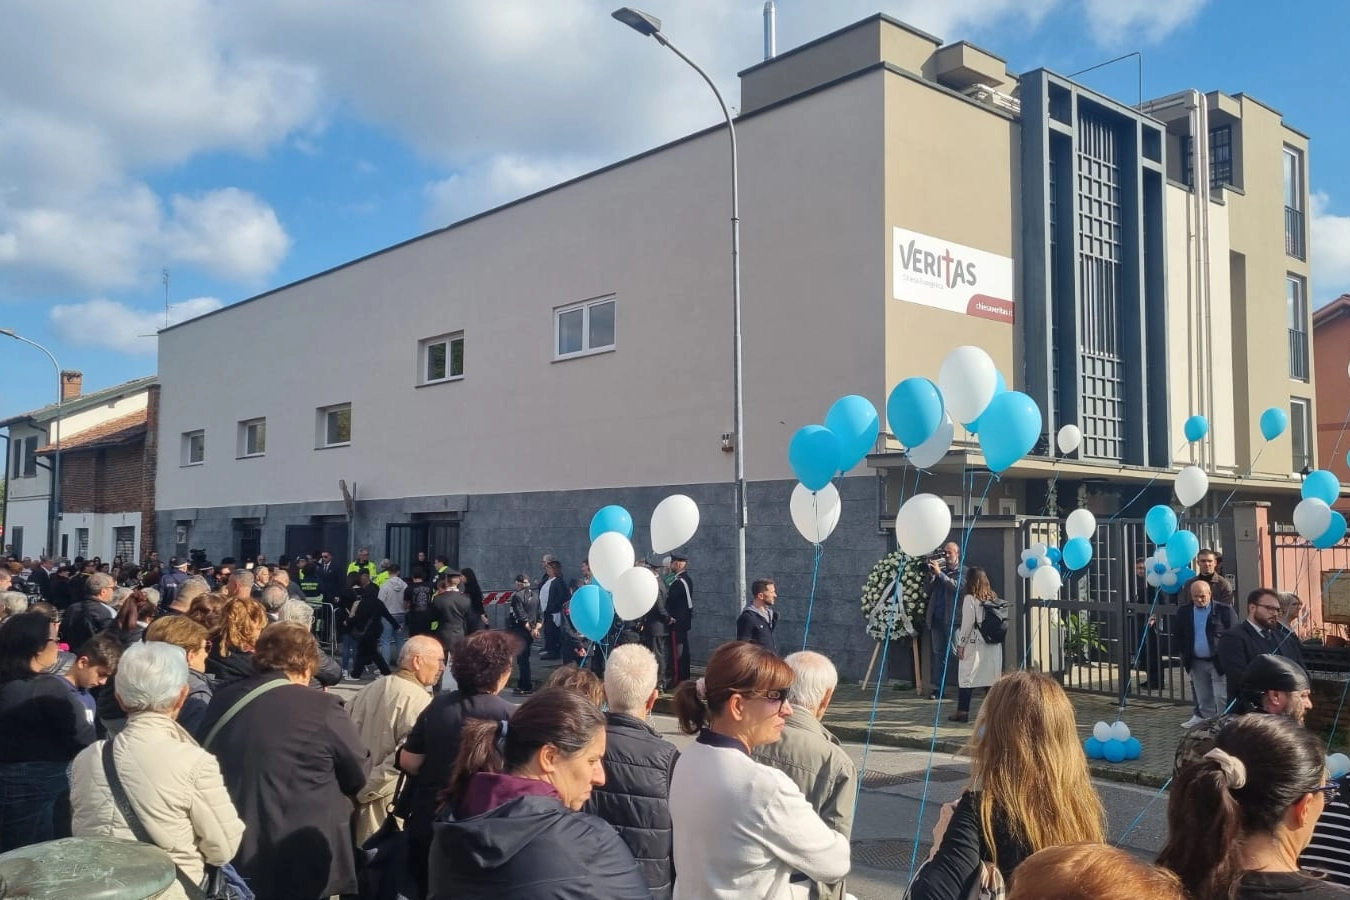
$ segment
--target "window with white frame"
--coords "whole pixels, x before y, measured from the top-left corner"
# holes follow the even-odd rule
[[[123,526],[113,528],[114,555],[128,561],[136,558],[135,549],[135,526]]]
[[[181,433],[181,466],[203,464],[205,456],[205,443],[204,430],[197,430]]]
[[[1294,274],[1286,274],[1286,301],[1289,344],[1289,378],[1306,382],[1310,379],[1310,359],[1308,335],[1308,316],[1306,283],[1304,279]]]
[[[316,449],[349,445],[351,439],[351,405],[348,403],[319,408],[317,412],[317,422]]]
[[[1311,405],[1309,399],[1291,398],[1290,405],[1290,427],[1293,471],[1297,473],[1311,470],[1313,465]]]
[[[89,555],[89,543],[90,533],[88,528],[76,528],[76,555],[86,559]]]
[[[616,301],[613,295],[555,309],[555,358],[561,359],[614,349],[616,332]]]
[[[241,458],[265,455],[266,443],[266,418],[257,418],[238,422],[238,439],[237,456]]]
[[[432,384],[462,378],[464,374],[464,334],[462,331],[426,339],[419,343],[419,359],[420,385]]]

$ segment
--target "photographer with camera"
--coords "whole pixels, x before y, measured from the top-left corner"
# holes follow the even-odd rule
[[[958,615],[957,596],[960,580],[960,547],[956,542],[950,541],[929,557],[926,622],[929,635],[931,655],[931,668],[929,680],[930,699],[937,700],[941,690],[945,688],[944,671],[954,676],[958,667],[955,660],[948,661],[951,654],[950,641],[952,617]],[[952,676],[946,681],[956,681]]]

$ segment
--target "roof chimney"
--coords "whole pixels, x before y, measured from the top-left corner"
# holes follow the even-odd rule
[[[766,61],[775,58],[777,54],[776,47],[776,9],[774,0],[766,0],[763,10],[764,24],[764,57]]]
[[[79,397],[82,391],[82,373],[78,371],[64,370],[60,372],[61,380],[61,400],[65,402]]]

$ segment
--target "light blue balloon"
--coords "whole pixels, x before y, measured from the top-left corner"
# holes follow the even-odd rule
[[[1075,537],[1067,541],[1062,551],[1062,558],[1065,566],[1071,571],[1075,571],[1085,568],[1091,561],[1093,554],[1092,544],[1086,537]]]
[[[1155,561],[1153,568],[1154,573],[1160,575],[1166,574],[1169,570],[1168,566],[1164,563]]]
[[[1198,575],[1195,571],[1188,566],[1177,570],[1178,582],[1184,585],[1194,579]]]
[[[840,444],[839,471],[849,471],[874,450],[880,429],[880,421],[877,411],[870,401],[858,395],[847,395],[834,402],[825,416],[825,427],[834,433]]]
[[[838,470],[841,456],[839,439],[829,429],[819,425],[807,425],[797,431],[791,440],[788,451],[789,462],[798,479],[808,490],[817,491],[829,484]]]
[[[1170,537],[1166,544],[1166,559],[1173,569],[1180,569],[1188,567],[1199,551],[1199,540],[1190,530],[1179,530]]]
[[[593,543],[600,535],[610,532],[618,532],[626,538],[631,539],[633,532],[633,523],[632,518],[628,511],[619,505],[608,505],[598,510],[591,519],[589,531],[590,539]]]
[[[1140,741],[1134,737],[1130,737],[1124,742],[1125,746],[1125,760],[1136,760],[1140,758],[1142,754],[1142,746]]]
[[[1160,585],[1160,590],[1168,594],[1176,594],[1181,590],[1185,583],[1178,577],[1176,581],[1171,585]]]
[[[1088,759],[1099,760],[1104,758],[1103,746],[1102,742],[1093,737],[1088,737],[1084,742],[1084,747],[1085,753]]]
[[[1259,422],[1262,435],[1268,441],[1278,438],[1288,428],[1288,413],[1280,407],[1270,407],[1262,413]]]
[[[1125,742],[1116,739],[1112,739],[1104,743],[1103,749],[1104,755],[1107,761],[1113,763],[1120,763],[1124,761],[1126,756]]]
[[[997,396],[1007,391],[1007,386],[1004,377],[1001,372],[996,371],[996,385],[992,396]],[[963,423],[963,427],[971,434],[977,434],[983,417],[983,413],[970,423]]]
[[[995,473],[1003,472],[1033,449],[1042,434],[1043,420],[1041,411],[1033,399],[1022,392],[1008,391],[994,397],[980,417],[981,432],[979,436],[979,443],[984,454],[988,468]]]
[[[1040,564],[1040,557],[1031,557],[1024,561],[1026,566],[1029,571],[1034,571]]]
[[[569,613],[574,627],[588,639],[599,642],[604,639],[613,624],[614,612],[612,595],[595,584],[580,587],[572,596],[569,607]]]
[[[1336,502],[1340,495],[1340,483],[1336,475],[1327,470],[1319,469],[1311,472],[1303,481],[1301,492],[1304,499],[1320,499],[1330,506]]]
[[[1201,415],[1193,415],[1187,419],[1184,425],[1184,433],[1187,440],[1192,443],[1196,442],[1204,438],[1209,429],[1209,424],[1207,419]]]
[[[1049,547],[1047,550],[1046,555],[1050,563],[1057,566],[1061,561],[1062,557],[1061,551],[1055,547]]]
[[[1345,536],[1347,529],[1347,522],[1343,514],[1338,511],[1333,511],[1330,524],[1325,532],[1312,542],[1314,547],[1321,549],[1327,549],[1339,543]]]
[[[928,378],[912,377],[903,380],[892,389],[886,405],[887,421],[892,432],[901,444],[909,448],[918,446],[934,434],[943,421],[945,409],[944,401],[937,385]]]
[[[1159,545],[1165,544],[1176,531],[1178,522],[1176,514],[1168,505],[1158,504],[1149,509],[1145,517],[1145,530],[1150,540]]]

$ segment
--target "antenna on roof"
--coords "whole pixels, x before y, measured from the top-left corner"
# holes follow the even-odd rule
[[[161,273],[165,296],[165,329],[169,328],[170,324],[170,303],[169,299],[170,271],[169,267],[163,267]]]
[[[776,56],[776,8],[774,0],[766,0],[763,8],[764,26],[764,57],[766,61],[772,59]]]

